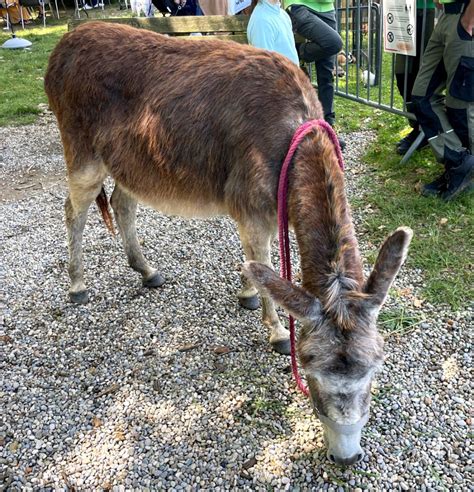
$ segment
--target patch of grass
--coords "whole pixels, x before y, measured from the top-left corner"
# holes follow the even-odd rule
[[[354,474],[370,478],[372,477],[375,478],[379,478],[380,476],[380,474],[376,472],[369,472],[364,470],[358,469],[354,469],[352,470]]]
[[[33,26],[29,26],[24,30],[16,26],[16,35],[32,42],[32,46],[28,49],[10,50],[0,49],[0,85],[2,92],[0,99],[0,126],[28,124],[34,122],[41,111],[37,106],[48,102],[43,87],[43,79],[47,66],[49,55],[63,34],[67,32],[67,22],[74,17],[74,10],[68,10],[66,17],[62,11],[60,20],[48,16],[46,28]],[[89,19],[100,19],[104,17],[130,17],[131,13],[118,10],[117,2],[115,6],[107,5],[105,11],[99,9],[88,12]],[[7,31],[1,31],[0,36],[0,46],[12,35]]]
[[[464,193],[452,202],[446,203],[439,199],[422,197],[419,192],[421,185],[430,181],[442,173],[442,167],[437,163],[429,147],[417,153],[404,165],[400,164],[401,157],[395,152],[395,143],[410,129],[403,117],[387,114],[341,98],[336,98],[336,107],[340,129],[344,131],[363,128],[375,130],[378,135],[363,158],[369,170],[364,180],[367,192],[353,201],[352,206],[356,210],[370,204],[372,213],[366,213],[362,230],[356,232],[375,246],[368,259],[373,263],[380,245],[387,234],[403,224],[415,230],[407,261],[407,266],[420,269],[426,282],[423,291],[424,298],[434,304],[444,303],[456,310],[473,299],[473,278],[474,250],[472,246],[472,234],[474,219],[474,193]]]
[[[438,472],[434,467],[430,465],[429,468],[431,475],[433,479],[441,489],[445,491],[449,490],[446,486],[444,481],[443,479]]]
[[[415,330],[424,319],[418,316],[408,312],[403,308],[398,309],[382,311],[379,316],[378,323],[385,338],[392,336],[403,336]]]
[[[4,49],[0,51],[0,87],[2,87],[2,96],[0,100],[0,126],[25,124],[34,122],[40,110],[37,105],[48,102],[43,87],[43,80],[49,55],[61,37],[67,30],[65,22],[55,25],[50,25],[45,28],[39,27],[26,30],[17,30],[17,35],[32,42],[31,48],[20,50],[10,50]],[[0,37],[0,45],[10,37],[7,32],[1,32]]]
[[[286,406],[280,401],[275,399],[267,398],[262,392],[262,395],[256,397],[248,403],[248,413],[253,416],[259,416],[268,413],[283,415],[285,412]]]
[[[390,395],[396,394],[400,393],[400,389],[399,389],[394,386],[390,384],[389,384],[382,386],[372,387],[372,401],[377,403],[384,398]]]

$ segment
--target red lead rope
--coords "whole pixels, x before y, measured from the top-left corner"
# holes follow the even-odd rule
[[[279,182],[277,199],[278,203],[278,218],[279,240],[280,264],[280,276],[287,280],[292,281],[290,250],[288,226],[287,195],[288,191],[288,171],[294,154],[298,146],[306,135],[315,129],[320,128],[326,132],[333,143],[341,170],[344,170],[344,163],[338,139],[331,126],[325,120],[310,120],[298,127],[292,139],[289,150],[283,163],[280,175]],[[295,326],[294,319],[290,314],[289,319],[292,373],[298,387],[307,397],[309,393],[308,389],[302,381],[298,371],[296,353]]]

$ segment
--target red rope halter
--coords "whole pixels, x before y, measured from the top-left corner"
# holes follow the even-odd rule
[[[288,226],[287,196],[288,190],[288,171],[293,156],[298,146],[307,134],[315,129],[320,128],[324,130],[332,141],[338,159],[339,167],[344,171],[344,163],[338,139],[331,126],[325,120],[310,120],[298,127],[292,139],[289,150],[283,163],[280,175],[279,182],[277,199],[278,203],[278,217],[280,264],[280,276],[287,280],[292,281],[290,250]],[[308,389],[303,383],[299,374],[297,364],[295,344],[295,328],[294,319],[290,314],[289,319],[292,373],[298,387],[307,397],[309,393]]]

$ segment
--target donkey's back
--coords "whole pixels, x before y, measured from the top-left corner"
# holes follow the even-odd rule
[[[226,41],[178,39],[124,26],[98,22],[87,24],[64,36],[51,56],[45,84],[51,107],[58,119],[70,175],[81,171],[93,180],[101,178],[93,170],[111,174],[115,180],[137,198],[164,211],[202,213],[223,212],[238,216],[249,196],[273,198],[279,167],[294,130],[303,120],[320,116],[319,105],[314,90],[302,71],[283,56]],[[260,182],[255,184],[256,174]]]

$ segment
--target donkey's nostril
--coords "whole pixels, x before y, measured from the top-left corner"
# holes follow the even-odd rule
[[[348,466],[352,465],[361,461],[364,456],[364,455],[363,451],[362,453],[357,453],[352,456],[353,457],[345,458],[341,457],[333,455],[334,454],[328,454],[328,458],[331,462],[344,466]]]

